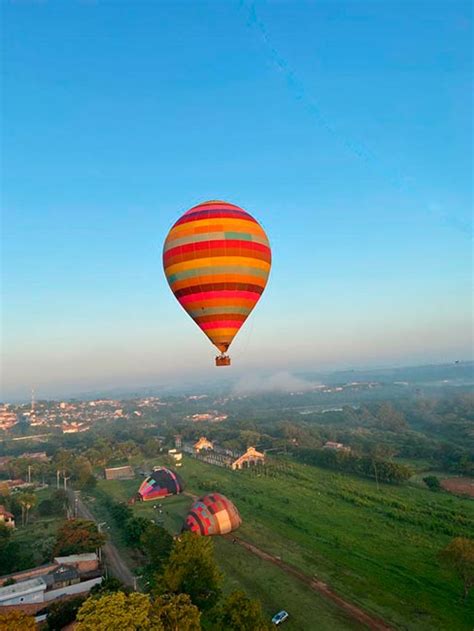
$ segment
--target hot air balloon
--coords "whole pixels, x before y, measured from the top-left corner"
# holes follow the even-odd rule
[[[226,354],[235,336],[259,300],[266,286],[271,266],[271,252],[268,239],[262,227],[249,213],[235,205],[221,201],[208,201],[191,208],[178,219],[171,229],[165,241],[163,253],[163,264],[166,277],[173,293],[182,306],[220,352],[216,359],[216,366],[230,365],[230,357]]]
[[[218,493],[212,493],[198,499],[194,502],[185,519],[183,530],[188,530],[197,534],[206,536],[213,535],[226,534],[238,528],[241,524],[241,519],[238,510],[231,501],[224,496]]]
[[[174,494],[178,494],[182,492],[184,487],[180,476],[172,470],[165,467],[157,467],[142,483],[138,491],[139,498],[143,501],[148,501]]]

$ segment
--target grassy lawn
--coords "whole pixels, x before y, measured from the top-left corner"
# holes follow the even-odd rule
[[[283,608],[291,615],[283,628],[296,631],[312,631],[354,630],[366,628],[348,618],[335,606],[306,586],[274,565],[256,557],[238,545],[233,545],[230,540],[214,537],[216,558],[225,575],[224,592],[242,589],[255,598],[261,601],[264,610],[270,619],[275,613]]]
[[[438,551],[455,535],[471,536],[474,531],[474,504],[468,500],[407,485],[398,487],[383,485],[378,493],[373,482],[294,463],[282,463],[273,478],[248,472],[232,472],[185,457],[181,473],[190,492],[201,493],[217,490],[235,501],[244,520],[238,535],[305,571],[327,582],[342,595],[365,609],[381,616],[398,628],[412,630],[471,630],[474,617],[474,593],[464,607],[460,602],[461,585],[437,560]],[[222,540],[216,539],[217,558],[227,575],[227,583],[236,582],[249,592],[259,596],[268,612],[290,605],[284,594],[294,593],[294,611],[304,612],[314,604],[317,626],[301,626],[301,620],[296,628],[343,628],[344,621],[334,619],[335,612],[292,578],[283,576],[281,570],[263,562],[262,569],[255,558],[244,551],[237,551]],[[162,502],[166,527],[177,533],[190,498],[168,498]],[[99,486],[118,499],[128,499],[138,488],[139,479],[128,482],[101,482]],[[152,515],[154,511],[152,504],[135,504],[137,514]],[[327,612],[327,624],[319,621],[318,614],[322,620]]]

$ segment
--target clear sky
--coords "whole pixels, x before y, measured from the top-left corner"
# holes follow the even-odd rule
[[[152,384],[164,379],[238,375],[265,367],[271,370],[324,369],[466,359],[470,357],[472,107],[471,4],[454,1],[352,2],[124,1],[89,1],[51,0],[42,2],[3,2],[3,239],[3,398],[24,395],[35,385],[38,396],[107,386]],[[267,292],[232,345],[233,368],[213,369],[214,348],[174,300],[160,265],[162,243],[172,223],[188,208],[206,199],[223,199],[244,207],[262,221],[272,244],[274,263]]]

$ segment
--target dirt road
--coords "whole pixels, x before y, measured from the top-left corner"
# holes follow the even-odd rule
[[[277,557],[266,552],[244,540],[237,537],[232,533],[224,536],[229,540],[233,541],[258,557],[280,567],[286,573],[292,575],[335,604],[353,619],[359,622],[374,631],[392,631],[392,628],[387,625],[384,621],[367,613],[355,605],[351,604],[338,595],[325,583],[310,577],[293,566],[286,563]]]
[[[279,558],[266,552],[254,545],[232,534],[224,535],[226,539],[233,541],[260,558],[280,567],[284,572],[293,576],[329,600],[336,605],[350,617],[364,625],[373,631],[393,631],[391,627],[381,619],[367,613],[355,605],[345,600],[337,594],[325,583],[309,576],[305,574],[293,566],[284,562]],[[199,497],[188,492],[183,493],[195,500]]]
[[[105,563],[110,574],[126,585],[133,588],[135,585],[135,580],[134,576],[126,564],[121,557],[119,551],[112,542],[108,541],[102,548],[102,553],[105,557]],[[85,504],[79,497],[75,497],[73,492],[70,490],[69,495],[71,499],[72,507],[76,502],[77,512],[77,516],[91,520],[97,523],[97,519]]]

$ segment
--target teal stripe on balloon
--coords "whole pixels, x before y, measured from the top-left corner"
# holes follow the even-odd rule
[[[205,316],[210,315],[233,314],[237,314],[248,315],[253,309],[249,307],[225,306],[221,306],[219,307],[204,307],[204,308],[188,310],[188,313],[193,317]]]
[[[168,277],[168,282],[171,284],[177,281],[183,280],[200,276],[207,276],[221,274],[230,274],[249,275],[259,277],[265,279],[269,276],[269,272],[260,268],[249,267],[237,265],[233,265],[231,266],[218,266],[195,268],[189,270],[185,270],[172,274]]]

